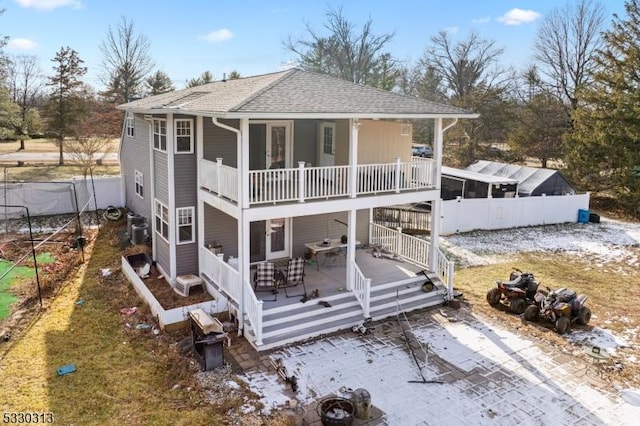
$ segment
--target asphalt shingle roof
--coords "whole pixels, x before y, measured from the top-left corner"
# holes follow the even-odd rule
[[[217,82],[146,98],[119,106],[121,109],[137,111],[156,110],[176,110],[182,112],[251,114],[316,114],[323,113],[389,115],[448,115],[457,116],[471,114],[467,111],[446,105],[401,95],[367,86],[360,85],[325,75],[294,69],[252,77]]]

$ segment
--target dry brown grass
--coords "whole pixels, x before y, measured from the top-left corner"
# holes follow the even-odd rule
[[[462,269],[456,272],[456,288],[461,291],[474,312],[500,324],[516,330],[527,336],[531,336],[543,342],[570,350],[576,350],[575,345],[564,337],[557,334],[549,324],[524,322],[520,317],[512,314],[505,309],[494,309],[486,302],[486,291],[496,285],[494,281],[507,279],[513,266],[534,273],[541,285],[553,288],[566,287],[588,296],[587,305],[592,310],[593,316],[589,326],[572,326],[576,330],[589,330],[595,327],[605,328],[617,333],[640,328],[640,312],[636,303],[640,298],[640,277],[627,264],[611,264],[603,267],[561,253],[551,254],[536,253],[538,254],[520,254],[507,263]],[[634,333],[636,341],[629,342],[631,347],[619,349],[613,361],[620,361],[624,369],[619,372],[610,372],[609,379],[635,386],[640,385],[640,365],[626,361],[629,356],[640,357],[638,333]],[[625,335],[628,341],[630,335]]]
[[[6,175],[6,180],[10,182],[13,181],[23,181],[27,182],[40,181],[52,181],[81,176],[83,175],[83,169],[81,166],[67,165],[62,166],[54,165],[41,165],[37,166],[25,166],[21,167],[13,166],[6,166],[2,167],[3,171]],[[115,176],[120,174],[120,165],[102,165],[94,167],[93,172],[94,177],[101,176]],[[4,181],[5,177],[3,174],[0,178]]]
[[[148,311],[119,271],[119,249],[115,235],[115,224],[108,223],[96,238],[90,258],[20,338],[16,337],[8,352],[3,355],[0,373],[0,411],[50,411],[55,414],[57,422],[72,424],[222,424],[225,413],[208,402],[195,386],[193,364],[172,346],[175,336],[164,334],[155,337],[149,330],[137,330],[135,324],[153,320]],[[61,377],[56,375],[56,368],[69,363],[76,364],[77,372]],[[119,309],[127,306],[138,306],[139,310],[134,316],[121,316]],[[114,273],[108,277],[101,277],[101,268],[110,268]],[[83,304],[75,303],[82,298]]]
[[[0,153],[17,152],[31,152],[35,153],[50,152],[60,152],[55,140],[49,139],[29,139],[25,141],[25,150],[19,150],[20,146],[20,141],[0,141]],[[119,138],[112,138],[109,143],[109,152],[117,152],[119,146],[120,140]]]

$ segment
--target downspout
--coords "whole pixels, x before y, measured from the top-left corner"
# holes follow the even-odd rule
[[[149,138],[148,142],[149,156],[149,180],[150,192],[149,190],[151,205],[150,209],[151,215],[149,219],[151,223],[152,261],[156,262],[157,258],[156,236],[155,234],[156,230],[155,211],[155,176],[154,161],[153,138],[153,115],[144,115],[143,118],[148,124],[149,128]]]
[[[238,267],[240,278],[240,287],[241,285],[240,299],[238,302],[238,334],[240,337],[243,333],[244,323],[244,301],[245,279],[248,275],[248,265],[243,264],[244,257],[243,236],[242,232],[244,228],[243,223],[244,219],[243,208],[244,205],[243,200],[245,190],[243,184],[242,168],[240,166],[242,159],[242,132],[238,129],[219,122],[217,117],[211,117],[213,124],[218,127],[232,132],[236,134],[237,156],[237,168],[239,173],[238,192],[238,196],[239,214],[237,228],[238,260]]]

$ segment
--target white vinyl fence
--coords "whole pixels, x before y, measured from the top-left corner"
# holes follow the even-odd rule
[[[98,209],[103,209],[109,206],[115,206],[120,207],[124,205],[123,176],[114,176],[112,177],[94,177],[93,181],[89,178],[74,178],[70,180],[64,180],[53,182],[33,182],[3,183],[0,192],[0,217],[4,219],[21,217],[24,213],[24,209],[20,208],[4,207],[5,205],[20,206],[27,206],[30,216],[38,216],[62,214],[67,214],[85,210],[91,211],[95,210],[96,202]],[[94,189],[96,196],[95,202],[93,198]]]
[[[442,202],[442,208],[441,233],[445,235],[481,229],[488,230],[562,223],[578,221],[578,210],[589,210],[589,193],[584,194],[557,196],[543,196],[508,198],[464,199],[449,200]]]

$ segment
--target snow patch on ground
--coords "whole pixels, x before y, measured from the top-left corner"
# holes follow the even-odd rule
[[[594,327],[589,331],[573,330],[570,334],[566,335],[566,339],[577,345],[587,346],[594,346],[606,350],[609,354],[614,355],[616,354],[618,348],[625,348],[630,346],[629,342],[624,338],[615,334],[614,332],[598,327]]]
[[[476,231],[463,234],[442,237],[441,242],[447,251],[454,256],[465,266],[484,265],[503,261],[503,256],[520,252],[564,252],[580,257],[587,257],[596,265],[622,261],[630,266],[640,266],[639,252],[640,240],[640,225],[604,219],[598,224],[591,223],[583,224],[575,223],[489,231]]]

